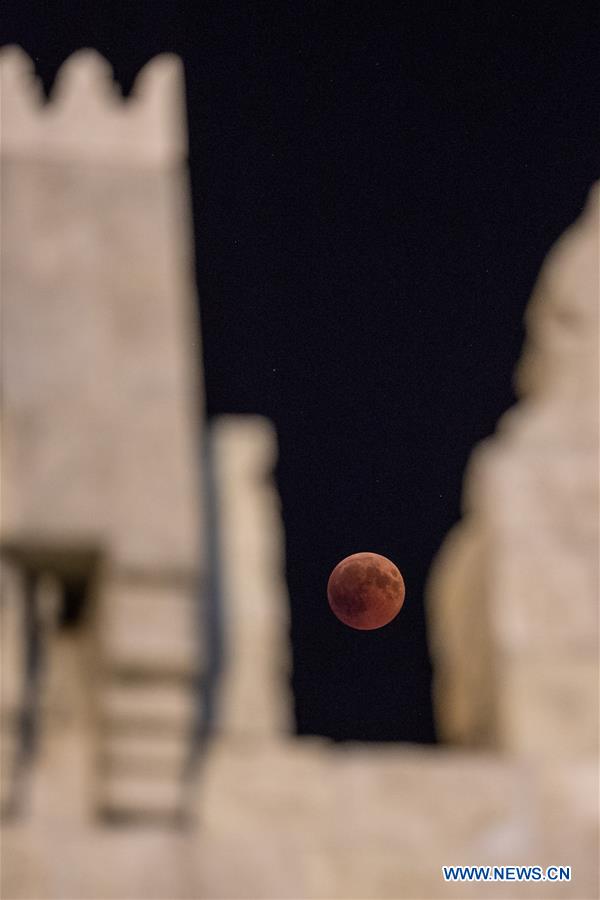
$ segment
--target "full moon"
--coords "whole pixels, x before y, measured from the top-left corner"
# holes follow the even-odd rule
[[[328,602],[333,612],[340,621],[354,629],[363,630],[374,630],[386,625],[395,618],[404,603],[405,589],[403,578],[397,567],[387,557],[371,552],[360,552],[351,555],[340,561],[332,571],[327,587]]]

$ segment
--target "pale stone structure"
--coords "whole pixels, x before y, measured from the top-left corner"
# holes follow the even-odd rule
[[[430,635],[436,664],[437,720],[444,738],[456,743],[570,758],[596,754],[598,735],[598,391],[599,261],[598,257],[600,188],[596,185],[583,214],[554,247],[544,265],[527,313],[527,342],[516,376],[520,402],[502,418],[496,434],[475,450],[465,481],[465,520],[450,534],[431,577]]]
[[[77,521],[64,545],[71,553],[81,530],[90,546],[108,544],[96,584],[98,614],[80,631],[55,628],[61,581],[46,578],[38,587],[42,623],[51,644],[41,703],[42,737],[25,814],[4,826],[2,893],[9,900],[135,900],[234,900],[429,898],[566,898],[590,900],[598,896],[598,756],[588,719],[598,710],[591,682],[597,666],[593,587],[596,566],[592,459],[597,450],[596,236],[593,205],[550,256],[530,311],[528,345],[519,376],[525,396],[475,458],[467,477],[466,521],[449,537],[432,574],[429,605],[438,723],[451,744],[434,748],[349,745],[340,749],[323,740],[293,738],[290,717],[288,628],[280,509],[272,478],[277,442],[271,425],[258,417],[227,417],[215,423],[209,436],[215,484],[224,641],[214,738],[187,803],[196,814],[188,830],[149,827],[143,820],[125,830],[109,827],[91,816],[90,790],[99,807],[151,813],[174,809],[190,716],[190,696],[182,689],[197,651],[190,640],[188,578],[202,571],[198,520],[189,504],[178,522],[152,520],[153,508],[173,509],[197,491],[190,333],[183,325],[189,287],[183,258],[170,258],[174,208],[183,204],[179,150],[170,158],[168,134],[137,156],[135,130],[124,124],[129,106],[118,101],[124,137],[119,151],[112,136],[102,137],[114,178],[132,153],[131,175],[142,178],[124,232],[101,203],[110,178],[94,157],[87,172],[68,155],[82,152],[76,140],[64,146],[64,185],[78,178],[76,191],[52,194],[51,221],[60,194],[77,210],[67,231],[84,261],[114,228],[140,266],[122,265],[122,248],[113,247],[100,268],[112,286],[87,295],[89,321],[80,325],[74,300],[59,321],[49,314],[43,330],[31,312],[35,287],[14,241],[4,252],[16,303],[10,341],[34,350],[43,378],[25,366],[8,393],[16,398],[3,417],[11,475],[7,546],[56,552],[55,524]],[[571,865],[573,881],[554,884],[443,883],[441,865]],[[80,380],[85,399],[70,401],[70,378],[89,359],[106,360],[95,344],[106,332],[113,296],[121,296],[123,341],[113,353],[106,397],[86,369]],[[160,113],[163,78],[174,77],[174,60],[152,62],[139,82],[157,90],[146,114],[135,104],[131,113],[156,136],[173,114],[178,87]],[[48,254],[48,295],[60,310],[86,288],[91,269],[53,275],[57,249]],[[18,638],[19,577],[13,566],[5,582],[3,642]],[[124,426],[124,448],[113,463],[115,435],[94,445],[85,435],[125,409],[135,419]],[[77,86],[100,61],[89,54],[71,60],[62,76]],[[65,360],[46,358],[65,330],[88,341]],[[82,490],[64,494],[41,468],[54,459],[52,474],[72,471]],[[3,663],[3,701],[19,702],[19,680],[9,677],[18,659]],[[13,155],[21,161],[25,136],[38,128],[34,114],[22,113]],[[163,359],[151,387],[143,376],[146,351]],[[26,195],[46,198],[56,178],[48,172]],[[9,50],[7,87],[27,61]],[[22,451],[32,459],[32,481],[18,480]],[[109,677],[87,683],[99,657]],[[103,526],[90,534],[85,503]],[[162,187],[153,195],[150,173],[160,173]],[[51,238],[38,231],[29,252]],[[41,398],[57,408],[57,429]],[[86,204],[91,197],[98,211],[92,224]],[[29,414],[11,425],[12,408]],[[108,492],[113,464],[120,481]],[[77,417],[60,406],[78,402]],[[62,377],[60,393],[45,387]],[[96,92],[99,71],[85,90]],[[31,522],[36,541],[23,539]],[[14,184],[29,184],[24,171]]]
[[[0,533],[4,559],[18,569],[27,585],[14,583],[14,591],[30,590],[31,616],[37,616],[39,576],[53,571],[89,625],[88,669],[94,670],[90,680],[89,706],[94,708],[98,757],[95,805],[109,813],[144,811],[148,794],[137,777],[148,765],[145,746],[154,747],[164,728],[179,709],[180,728],[190,730],[194,705],[189,681],[197,672],[200,656],[194,626],[203,566],[201,541],[199,329],[191,274],[191,230],[184,159],[187,157],[180,63],[176,57],[158,57],[139,74],[133,97],[125,102],[112,79],[110,67],[94,50],[75,53],[60,69],[51,102],[44,106],[31,62],[18,47],[5,48],[2,52],[2,524]],[[156,732],[156,741],[134,741],[136,730]],[[174,795],[177,783],[172,779],[166,794]],[[184,732],[179,740],[181,754],[188,738]]]
[[[276,434],[266,419],[225,415],[218,419],[211,430],[220,519],[228,524],[223,528],[220,542],[224,562],[222,576],[224,597],[235,598],[235,602],[223,605],[226,665],[221,678],[219,731],[240,740],[264,739],[292,732],[292,697],[288,686],[291,670],[286,634],[289,628],[283,567],[283,538],[277,494],[271,478],[277,455]],[[255,488],[263,479],[262,491]]]

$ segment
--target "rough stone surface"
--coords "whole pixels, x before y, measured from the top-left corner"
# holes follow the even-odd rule
[[[292,670],[287,638],[289,623],[283,559],[283,539],[280,514],[280,501],[272,483],[272,474],[276,461],[277,447],[275,431],[267,419],[256,416],[222,416],[216,421],[212,429],[213,454],[215,461],[215,478],[219,499],[220,538],[222,555],[223,615],[225,639],[225,667],[221,681],[219,729],[226,734],[236,734],[241,738],[277,736],[292,730],[292,697],[288,682]]]
[[[572,756],[597,753],[598,721],[598,255],[600,188],[591,191],[584,214],[555,245],[543,267],[527,315],[527,340],[517,375],[520,402],[501,419],[496,434],[477,448],[468,467],[464,491],[465,519],[447,539],[432,573],[430,592],[430,635],[436,673],[435,691],[438,723],[444,738],[466,744],[487,744],[510,751]]]
[[[94,51],[77,54],[62,68],[58,96],[42,113],[35,108],[26,83],[17,79],[25,57],[14,48],[2,53],[3,115],[2,265],[3,385],[2,425],[3,541],[92,542],[119,564],[143,568],[197,568],[200,542],[197,506],[199,500],[197,424],[200,410],[197,369],[197,325],[190,277],[190,223],[182,147],[178,159],[141,167],[112,156],[101,159],[51,157],[45,136],[51,132],[56,115],[60,120],[58,131],[66,141],[70,130],[95,147],[97,132],[119,141],[130,107],[105,92],[110,79]],[[170,87],[170,116],[181,107],[177,60],[162,59],[142,77],[132,111],[152,110],[159,94]],[[31,107],[37,130],[34,136],[23,133],[11,110]],[[94,116],[97,104],[105,111],[92,134],[78,114],[83,106]],[[77,94],[77,104],[61,107],[61,92]]]
[[[0,52],[2,91],[2,396],[1,423],[2,511],[0,543],[7,558],[7,570],[17,585],[19,571],[54,572],[65,589],[75,570],[86,594],[82,641],[86,647],[83,668],[92,673],[87,705],[96,712],[91,753],[98,763],[91,777],[97,807],[117,807],[120,795],[129,809],[133,798],[149,799],[136,787],[132,762],[116,784],[102,743],[112,746],[113,730],[119,731],[129,702],[128,725],[143,730],[151,759],[140,753],[137,764],[143,771],[151,765],[154,742],[170,729],[185,752],[190,727],[191,679],[203,662],[196,626],[204,565],[201,528],[199,328],[191,268],[191,221],[188,199],[182,72],[179,59],[165,54],[148,64],[139,75],[131,99],[121,98],[106,60],[91,49],[74,54],[60,69],[50,102],[43,106],[30,59],[17,47]],[[24,699],[23,664],[6,660],[10,691],[7,739],[14,743],[16,712]],[[151,717],[142,718],[131,702],[132,690],[140,700],[152,693],[157,699]],[[22,585],[7,598],[7,619],[19,621]],[[172,777],[171,793],[179,787],[180,776]],[[181,724],[180,708],[186,708],[186,729]],[[44,603],[38,589],[35,604]],[[166,691],[170,703],[159,702]]]

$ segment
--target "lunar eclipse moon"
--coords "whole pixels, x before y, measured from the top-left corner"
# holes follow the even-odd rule
[[[394,619],[402,607],[405,596],[405,585],[401,574],[397,567],[386,557],[372,552],[360,552],[351,555],[340,561],[332,571],[327,587],[328,602],[333,612],[340,621],[350,627],[359,630],[373,630],[383,627]]]

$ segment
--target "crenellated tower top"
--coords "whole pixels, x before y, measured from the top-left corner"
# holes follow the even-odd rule
[[[113,78],[112,68],[103,56],[93,49],[82,49],[72,54],[59,69],[49,102],[45,100],[32,60],[18,45],[0,48],[0,64],[2,127],[1,145],[3,155],[8,156],[114,164],[162,166],[180,162],[187,156],[187,136],[182,63],[174,54],[162,54],[149,61],[138,74],[130,97],[123,98]]]

